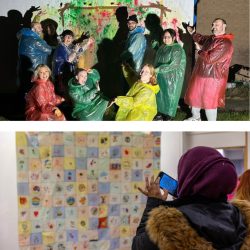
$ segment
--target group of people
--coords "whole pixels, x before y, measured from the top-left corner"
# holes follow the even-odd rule
[[[146,186],[145,190],[138,188],[142,193],[148,197],[146,206],[139,225],[137,229],[136,235],[133,239],[132,250],[189,250],[198,249],[211,250],[215,249],[232,250],[245,250],[250,249],[250,170],[245,171],[243,175],[238,177],[235,167],[231,161],[220,154],[217,150],[207,147],[196,147],[191,149],[180,158],[178,166],[178,198],[171,201],[166,201],[169,192],[164,188],[162,193],[159,187],[159,178],[155,181],[153,176],[149,181],[146,177]],[[227,195],[231,194],[236,187],[239,177],[240,180],[233,198],[229,203]]]
[[[104,94],[99,88],[100,75],[96,69],[76,68],[78,55],[88,49],[95,39],[83,33],[79,40],[74,40],[74,33],[70,30],[64,30],[60,36],[60,41],[56,43],[56,26],[48,23],[42,39],[42,25],[34,19],[31,25],[31,29],[23,29],[18,33],[19,43],[19,75],[21,92],[26,98],[26,120],[66,120],[64,115],[56,106],[62,102],[70,103],[73,107],[72,117],[82,121],[101,121],[106,110],[115,102],[117,111],[115,121],[136,121],[169,120],[176,115],[177,108],[182,89],[185,74],[186,62],[186,53],[178,42],[175,30],[167,29],[162,32],[162,45],[159,46],[159,41],[152,41],[152,48],[157,48],[154,65],[147,63],[144,57],[147,45],[146,39],[144,35],[145,28],[140,26],[136,15],[132,15],[127,18],[128,36],[124,46],[124,50],[120,55],[120,64],[122,68],[120,84],[122,95],[112,99]],[[213,36],[203,36],[195,32],[195,28],[188,26],[187,30],[193,37],[199,57],[196,63],[185,97],[185,103],[192,107],[192,117],[187,121],[200,121],[200,109],[205,109],[208,121],[216,121],[217,107],[225,107],[225,92],[228,72],[233,50],[231,40],[233,35],[225,35],[226,23],[223,19],[217,18],[212,25]],[[52,75],[52,82],[49,80]],[[52,67],[52,71],[47,65]]]

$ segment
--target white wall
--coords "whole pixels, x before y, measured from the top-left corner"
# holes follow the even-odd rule
[[[0,229],[0,250],[19,250],[18,241],[18,216],[17,201],[16,166],[16,161],[15,138],[15,132],[0,132],[0,160],[1,164],[0,167],[1,171],[0,178],[0,222],[1,220]]]

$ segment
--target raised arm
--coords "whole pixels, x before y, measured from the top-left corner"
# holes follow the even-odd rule
[[[138,78],[138,74],[133,70],[129,64],[125,64],[122,68],[123,72],[123,74],[126,80],[130,87],[131,88],[136,82]]]

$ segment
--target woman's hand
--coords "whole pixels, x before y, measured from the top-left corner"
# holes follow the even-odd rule
[[[62,96],[61,101],[61,102],[65,101],[65,100]]]
[[[91,69],[86,69],[86,72],[89,73],[93,73],[93,70]]]
[[[167,199],[168,195],[168,191],[164,188],[163,187],[164,194],[161,194],[161,191],[159,186],[160,178],[159,176],[155,182],[154,181],[154,175],[153,175],[150,180],[150,184],[147,177],[145,178],[146,184],[146,190],[142,190],[139,186],[138,189],[139,191],[148,197],[152,197],[164,200],[165,201]]]
[[[78,53],[77,52],[79,51],[80,47],[81,47],[79,43],[75,45],[74,52]]]

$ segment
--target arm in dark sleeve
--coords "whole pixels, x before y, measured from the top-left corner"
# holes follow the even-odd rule
[[[137,229],[136,235],[133,239],[132,248],[132,250],[159,250],[158,246],[153,243],[150,239],[145,228],[146,228],[146,224],[148,219],[148,214],[151,210],[159,205],[162,201],[161,199],[155,198],[149,197],[151,198],[148,198],[147,204],[142,217],[139,225]]]
[[[200,45],[203,46],[204,44],[207,40],[207,38],[208,40],[210,36],[204,36],[198,33],[195,33],[193,36],[194,42],[196,42]]]

